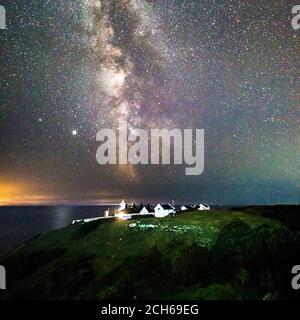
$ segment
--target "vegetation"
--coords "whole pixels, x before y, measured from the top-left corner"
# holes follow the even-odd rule
[[[2,298],[7,299],[228,299],[286,299],[295,297],[295,292],[290,288],[291,277],[290,268],[299,262],[300,250],[300,238],[298,233],[289,229],[278,221],[239,211],[222,210],[200,211],[188,212],[161,219],[139,217],[129,221],[96,221],[85,224],[73,225],[41,236],[22,246],[10,251],[0,258],[0,264],[5,265],[7,269],[7,278],[8,289]]]
[[[256,206],[233,209],[231,210],[235,211],[239,211],[259,216],[264,217],[275,219],[281,222],[285,225],[291,230],[300,231],[300,221],[299,206],[295,205],[278,205],[274,206]]]

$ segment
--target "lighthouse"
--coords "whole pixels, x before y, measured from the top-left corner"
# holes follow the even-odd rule
[[[118,213],[119,212],[120,212],[125,209],[126,209],[127,205],[123,199],[119,205]]]

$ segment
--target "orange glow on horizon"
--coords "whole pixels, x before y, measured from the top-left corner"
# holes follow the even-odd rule
[[[1,179],[0,184],[0,206],[15,206],[38,205],[52,205],[56,204],[69,205],[73,204],[94,205],[114,205],[118,203],[119,199],[114,199],[109,192],[90,192],[86,194],[86,198],[78,197],[78,198],[74,195],[70,195],[64,194],[64,198],[62,193],[58,194],[52,194],[45,192],[45,188],[43,188],[40,184],[33,182],[23,182],[7,180]]]
[[[51,196],[47,195],[39,194],[33,190],[34,184],[28,184],[20,182],[4,181],[0,181],[0,206],[18,205],[29,204],[37,204],[52,201],[55,199]]]

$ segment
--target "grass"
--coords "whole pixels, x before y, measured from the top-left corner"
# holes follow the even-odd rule
[[[174,217],[167,217],[162,219],[148,218],[139,218],[128,221],[96,221],[85,224],[76,224],[41,236],[34,240],[7,253],[0,258],[0,264],[5,265],[8,271],[6,299],[103,299],[136,298],[140,299],[159,298],[192,298],[215,299],[248,298],[257,297],[261,298],[268,293],[267,289],[254,288],[244,289],[240,283],[236,283],[235,274],[230,278],[224,280],[220,275],[212,275],[214,260],[213,251],[220,236],[226,226],[236,222],[242,225],[246,225],[249,230],[255,230],[260,227],[269,228],[274,233],[285,228],[278,221],[238,211],[222,210],[196,211],[178,214]],[[202,277],[197,273],[198,267],[202,270]],[[233,272],[240,272],[240,267]],[[185,279],[181,283],[180,278]]]

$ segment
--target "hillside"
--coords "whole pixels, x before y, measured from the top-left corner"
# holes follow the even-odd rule
[[[238,211],[222,210],[212,210],[208,212],[196,212],[182,213],[173,218],[169,217],[163,219],[147,218],[140,218],[128,221],[118,221],[114,219],[74,225],[41,236],[7,253],[0,258],[0,263],[6,267],[8,289],[2,298],[7,299],[164,299],[279,299],[294,297],[294,293],[290,289],[290,269],[292,265],[297,264],[300,251],[299,236],[278,221]]]
[[[252,206],[240,208],[232,209],[234,211],[238,211],[248,213],[254,215],[275,219],[281,222],[285,225],[291,230],[300,231],[300,205],[277,205],[275,206]]]

